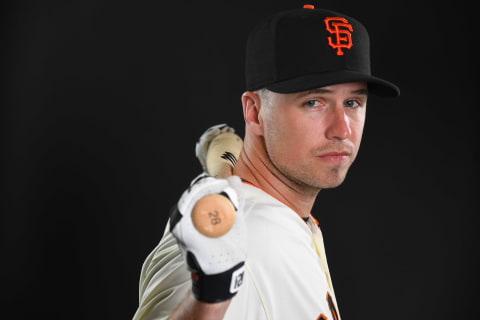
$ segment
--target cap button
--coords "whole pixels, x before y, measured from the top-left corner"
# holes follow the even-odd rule
[[[307,4],[302,7],[305,9],[314,9],[315,8],[314,5],[308,4]]]

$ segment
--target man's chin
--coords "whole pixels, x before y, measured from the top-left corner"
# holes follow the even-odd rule
[[[344,179],[338,182],[332,183],[331,183],[324,185],[324,187],[320,189],[332,189],[338,187],[343,183]]]
[[[344,166],[339,167],[329,168],[328,169],[324,167],[315,169],[311,168],[308,170],[280,170],[284,175],[286,177],[300,187],[300,188],[317,192],[323,189],[330,189],[335,188],[339,186],[344,182],[346,175],[348,171],[348,167]]]
[[[346,174],[332,174],[334,175],[329,175],[325,177],[322,177],[318,178],[316,185],[319,189],[332,189],[337,187],[341,185],[344,181],[346,177]]]
[[[298,185],[310,190],[317,192],[323,189],[332,189],[337,187],[341,185],[345,179],[345,176],[339,177],[333,177],[312,177],[294,180]]]

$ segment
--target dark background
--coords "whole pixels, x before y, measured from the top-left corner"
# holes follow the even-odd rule
[[[202,132],[213,124],[228,123],[244,135],[240,98],[244,88],[244,47],[248,31],[260,18],[272,12],[302,6],[304,1],[192,1],[69,1],[2,1],[1,26],[2,79],[1,112],[1,273],[2,311],[16,319],[39,317],[66,319],[130,319],[138,306],[138,283],[142,262],[162,237],[167,212],[193,177],[202,170],[194,155],[194,144]],[[478,319],[478,201],[478,132],[475,114],[478,104],[477,60],[478,23],[467,14],[472,10],[464,2],[406,1],[336,1],[313,1],[315,5],[353,15],[370,30],[373,73],[399,85],[403,95],[395,100],[370,97],[362,149],[344,184],[337,189],[321,191],[313,212],[321,224],[340,309],[344,319]]]

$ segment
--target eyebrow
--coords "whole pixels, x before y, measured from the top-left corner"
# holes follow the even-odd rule
[[[310,90],[309,90],[302,93],[297,97],[299,98],[312,94],[325,94],[332,93],[333,91],[323,88],[318,88]],[[368,96],[368,90],[366,89],[359,89],[351,92],[351,94],[359,95],[363,95]]]

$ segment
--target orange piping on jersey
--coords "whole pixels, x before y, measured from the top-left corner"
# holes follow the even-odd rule
[[[328,305],[329,305],[330,310],[333,317],[333,320],[340,320],[337,309],[335,305],[335,303],[332,297],[328,291],[327,292],[327,297],[326,297]]]
[[[322,314],[316,319],[319,320],[328,320],[328,318],[323,314]]]

